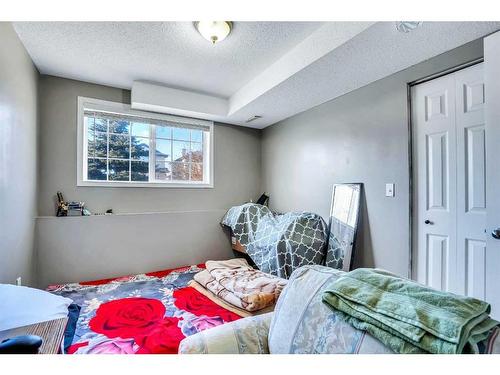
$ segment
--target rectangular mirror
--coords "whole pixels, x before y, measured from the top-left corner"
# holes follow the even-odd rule
[[[358,183],[348,183],[344,184],[335,184],[333,188],[329,224],[328,246],[325,264],[326,266],[346,271],[350,271],[354,250],[355,240],[358,227],[362,184]]]

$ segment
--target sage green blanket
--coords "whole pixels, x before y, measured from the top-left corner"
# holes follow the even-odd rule
[[[409,280],[400,278],[385,271],[374,269],[357,269],[340,277],[327,288],[322,300],[336,310],[340,317],[358,329],[366,331],[396,352],[401,353],[436,353],[440,354],[457,353],[477,353],[477,343],[487,338],[489,331],[500,323],[489,318],[490,304],[473,298],[460,296],[431,289]]]

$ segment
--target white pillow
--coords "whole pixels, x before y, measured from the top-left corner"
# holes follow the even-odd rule
[[[7,284],[0,284],[0,331],[37,323],[66,317],[68,314],[68,306],[72,303],[71,299],[58,296],[42,290],[26,287]]]

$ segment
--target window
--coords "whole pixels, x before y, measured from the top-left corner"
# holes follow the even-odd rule
[[[139,186],[182,187],[213,187],[213,122],[131,110],[129,105],[78,97],[78,122],[78,186],[114,186],[135,187]]]

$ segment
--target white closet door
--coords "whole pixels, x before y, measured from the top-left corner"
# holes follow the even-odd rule
[[[456,166],[457,160],[455,114],[455,81],[453,76],[449,75],[413,87],[412,99],[414,134],[414,157],[417,185],[416,225],[417,231],[417,280],[422,283],[441,290],[450,291],[455,291],[456,247]]]
[[[485,50],[485,59],[486,107],[486,129],[487,139],[486,143],[487,155],[486,159],[487,177],[487,184],[486,193],[488,205],[487,220],[487,229],[486,270],[486,299],[492,306],[492,317],[500,319],[500,206],[500,91],[500,33],[498,32],[487,37],[484,42]]]
[[[484,115],[485,99],[485,90],[483,68],[483,64],[479,64],[455,73],[456,91],[457,166],[457,293],[485,300],[486,250],[486,139]]]
[[[483,64],[479,64],[416,86],[412,91],[415,146],[414,150],[416,166],[416,216],[417,280],[435,288],[486,300],[487,249],[486,234],[486,141],[485,118],[485,90]]]

